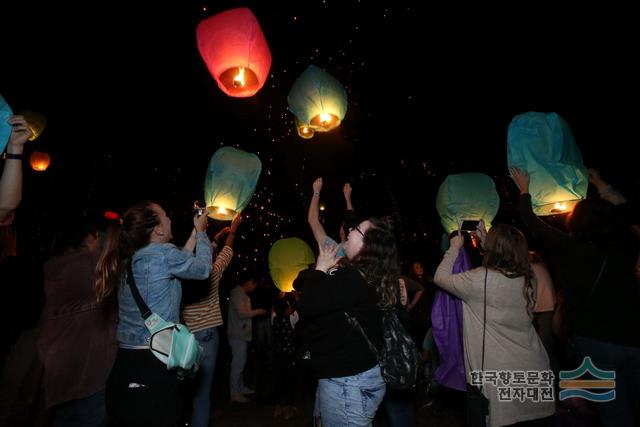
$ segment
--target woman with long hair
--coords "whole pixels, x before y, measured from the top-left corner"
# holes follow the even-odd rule
[[[316,399],[316,411],[325,426],[348,425],[371,425],[377,409],[384,396],[386,388],[376,356],[368,345],[367,340],[350,319],[355,318],[370,341],[377,349],[381,349],[383,341],[382,323],[383,309],[395,306],[398,278],[400,273],[396,243],[391,226],[383,221],[372,218],[359,223],[350,230],[344,243],[345,259],[336,258],[337,245],[321,245],[315,269],[308,273],[298,307],[301,320],[306,323],[304,335],[310,358],[312,371],[319,380]]]
[[[206,215],[194,217],[194,230],[190,239],[196,239],[196,251],[181,250],[168,242],[172,239],[171,222],[165,212],[158,204],[144,200],[124,212],[122,224],[111,236],[98,262],[96,288],[99,301],[117,293],[119,317],[117,336],[119,347],[114,366],[107,381],[106,402],[110,425],[117,426],[151,425],[173,427],[178,424],[183,406],[182,386],[175,373],[168,371],[165,364],[155,357],[149,348],[150,335],[127,282],[127,269],[131,266],[135,283],[143,299],[152,311],[168,322],[179,323],[180,305],[182,292],[180,279],[205,279],[209,277],[212,263],[211,246],[206,233],[207,221]]]
[[[489,402],[489,425],[499,426],[551,417],[554,412],[553,383],[547,355],[533,325],[534,289],[526,239],[517,228],[507,225],[497,225],[490,230],[483,244],[484,254],[482,267],[458,274],[452,274],[453,266],[464,241],[461,235],[452,236],[450,246],[436,272],[434,283],[463,301],[463,341],[467,383],[474,385],[482,385],[482,392]],[[536,385],[527,385],[526,371],[534,371],[539,373]],[[497,375],[501,371],[507,371],[511,381]],[[516,373],[518,377],[524,376],[524,381],[515,381]],[[544,385],[545,393],[538,387]]]

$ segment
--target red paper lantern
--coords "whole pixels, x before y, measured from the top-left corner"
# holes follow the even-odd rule
[[[30,157],[30,163],[34,171],[40,171],[38,172],[45,171],[49,167],[51,160],[50,156],[46,152],[34,151]]]
[[[107,211],[105,212],[104,213],[104,217],[110,220],[116,220],[120,218],[120,216],[118,213],[111,211]]]
[[[260,90],[266,81],[271,64],[271,54],[264,35],[254,14],[247,8],[238,8],[225,11],[200,22],[196,31],[199,51],[210,72],[222,91],[233,97],[251,97]]]

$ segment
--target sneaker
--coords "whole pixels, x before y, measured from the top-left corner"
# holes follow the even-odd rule
[[[245,395],[254,394],[255,394],[255,390],[251,389],[247,387],[246,387],[242,389],[241,394]]]
[[[246,397],[242,395],[234,395],[236,396],[231,396],[231,402],[240,403],[246,403],[251,401]]]

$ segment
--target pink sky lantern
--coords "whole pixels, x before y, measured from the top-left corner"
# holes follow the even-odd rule
[[[271,63],[271,54],[266,39],[254,14],[247,8],[237,8],[222,12],[200,22],[196,30],[199,51],[210,72],[221,90],[231,97],[251,97],[260,90],[267,79]]]

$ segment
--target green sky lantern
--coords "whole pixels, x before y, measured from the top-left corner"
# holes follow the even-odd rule
[[[253,196],[261,171],[261,162],[257,155],[231,147],[221,147],[213,155],[209,163],[205,180],[205,201],[209,218],[220,220],[231,220],[247,206]]]
[[[309,124],[303,123],[299,121],[296,116],[295,120],[295,124],[297,132],[300,137],[304,139],[309,139],[313,138],[315,131],[311,128]]]
[[[301,271],[307,269],[309,265],[315,263],[315,257],[313,252],[306,242],[298,238],[290,238],[280,239],[274,243],[269,252],[268,259],[271,278],[277,287],[283,292],[289,292],[293,290],[293,282]]]
[[[582,156],[569,125],[556,113],[527,112],[513,118],[508,129],[507,147],[508,167],[519,167],[530,175],[530,191],[534,213],[540,216],[570,212],[578,202],[586,197],[588,182],[588,174],[583,162]]]
[[[327,132],[339,126],[347,113],[347,94],[342,84],[327,72],[311,64],[295,81],[288,95],[289,110],[294,114],[299,122],[307,124],[316,132]]]
[[[494,181],[487,175],[480,173],[463,173],[448,176],[440,186],[436,199],[436,208],[440,216],[442,224],[448,234],[458,229],[459,223],[465,220],[483,220],[488,230],[491,223],[498,211],[500,202]]]

